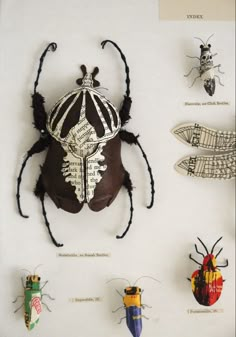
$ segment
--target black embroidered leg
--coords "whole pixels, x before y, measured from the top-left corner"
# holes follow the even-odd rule
[[[35,154],[41,152],[48,147],[50,141],[49,137],[45,138],[40,138],[32,147],[27,153],[27,154],[22,164],[19,175],[17,179],[17,193],[16,195],[18,210],[21,216],[25,218],[28,218],[28,215],[24,215],[21,208],[20,197],[20,187],[22,179],[22,175],[27,162],[30,157]]]
[[[132,184],[129,173],[126,171],[125,170],[125,175],[123,183],[123,185],[127,190],[129,196],[130,202],[130,217],[127,228],[126,229],[121,236],[117,235],[116,238],[118,239],[122,239],[126,235],[129,230],[132,223],[133,213],[134,209],[133,207],[132,192],[132,188],[133,190]]]
[[[154,180],[151,167],[147,158],[146,154],[143,149],[141,145],[138,140],[138,137],[140,136],[136,136],[132,133],[125,130],[121,130],[119,133],[121,140],[122,140],[131,145],[134,144],[138,146],[141,151],[142,154],[147,165],[148,171],[150,176],[151,192],[151,201],[147,208],[151,209],[154,203],[154,196],[155,192],[154,185]]]
[[[45,223],[48,229],[48,231],[52,241],[56,247],[61,247],[64,245],[59,243],[58,243],[53,236],[53,235],[50,228],[50,224],[47,218],[46,210],[45,209],[44,200],[45,192],[44,187],[42,181],[42,177],[41,174],[37,182],[35,190],[35,195],[40,198],[42,207],[42,212],[44,217]]]
[[[124,100],[122,104],[121,108],[119,112],[122,127],[125,123],[127,123],[130,118],[130,110],[132,101],[130,95],[130,82],[129,71],[130,71],[126,61],[126,59],[123,53],[119,47],[116,43],[110,40],[105,40],[101,43],[103,50],[106,44],[106,43],[110,43],[119,51],[121,58],[123,61],[125,65],[126,79],[126,95],[124,96]]]

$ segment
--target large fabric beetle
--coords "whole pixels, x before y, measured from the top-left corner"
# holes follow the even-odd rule
[[[126,93],[119,112],[113,104],[96,89],[100,84],[95,78],[99,71],[97,66],[92,73],[88,73],[85,65],[80,66],[84,76],[76,81],[79,87],[63,96],[54,106],[48,115],[44,107],[44,97],[37,90],[39,79],[45,56],[49,50],[56,51],[57,43],[50,43],[41,56],[37,75],[34,85],[34,92],[32,96],[32,103],[35,127],[40,133],[40,139],[32,146],[23,162],[17,181],[17,202],[20,215],[27,218],[22,211],[20,200],[20,186],[23,172],[27,162],[31,156],[48,148],[47,156],[35,188],[35,195],[41,199],[42,211],[49,234],[56,247],[64,246],[56,241],[51,231],[49,222],[47,218],[44,202],[45,192],[49,195],[57,207],[72,213],[78,213],[86,202],[92,211],[99,211],[112,203],[122,186],[126,188],[130,201],[130,216],[128,224],[123,234],[116,237],[119,239],[124,237],[128,231],[132,222],[133,213],[132,184],[129,174],[122,165],[121,156],[121,141],[137,145],[140,149],[147,165],[151,181],[151,201],[148,208],[152,208],[154,201],[154,182],[151,168],[145,153],[137,138],[139,137],[121,128],[130,118],[130,111],[131,105],[129,68],[124,55],[116,43],[110,40],[106,40],[101,43],[103,49],[107,43],[111,43],[118,51],[125,65],[126,79]]]

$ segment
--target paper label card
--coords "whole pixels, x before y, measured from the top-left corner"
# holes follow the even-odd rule
[[[190,21],[199,20],[223,20],[228,21],[235,20],[235,0],[187,0],[159,0],[159,16],[161,20],[192,20]]]

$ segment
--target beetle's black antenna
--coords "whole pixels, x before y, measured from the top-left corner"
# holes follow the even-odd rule
[[[211,254],[213,254],[214,249],[217,244],[223,237],[220,237],[214,244],[211,250]],[[219,254],[218,252],[217,256]],[[221,248],[221,250],[222,250],[222,249]]]
[[[26,269],[19,269],[22,271],[26,271],[30,274],[28,275],[32,275],[31,271],[30,271]]]
[[[105,46],[108,42],[114,45],[117,50],[118,50],[123,61],[125,65],[126,79],[126,83],[127,85],[126,94],[128,98],[130,94],[130,81],[129,72],[129,68],[127,64],[126,59],[123,53],[119,47],[116,43],[110,40],[105,40],[101,42],[101,43],[103,50]]]
[[[57,48],[57,44],[54,42],[53,42],[49,44],[42,54],[40,58],[38,70],[36,79],[34,83],[34,94],[36,93],[36,89],[38,85],[40,73],[41,73],[44,60],[45,57],[47,53],[50,49],[50,47],[52,51],[55,51]]]
[[[210,36],[207,40],[206,43],[207,46],[207,44],[210,39],[214,34],[214,32],[211,36],[210,34]]]
[[[207,247],[205,245],[199,237],[197,237],[197,238],[203,246],[205,249],[207,253],[208,256],[209,253]]]
[[[200,40],[203,44],[204,46],[205,44],[205,43],[202,39],[198,37],[193,37],[196,39]]]
[[[196,243],[195,245],[195,249],[197,253],[203,256],[203,259],[205,257],[204,254],[199,251],[198,250]]]
[[[116,238],[118,239],[122,239],[126,235],[129,230],[132,223],[133,214],[134,208],[133,208],[132,191],[133,187],[132,186],[132,182],[131,182],[129,173],[126,170],[125,172],[125,176],[123,184],[124,186],[127,190],[130,200],[130,217],[127,228],[126,229],[121,236],[117,235]]]
[[[144,275],[144,276],[139,277],[136,281],[135,281],[133,286],[135,286],[138,281],[143,278],[148,278],[160,283],[160,281],[153,277]]]
[[[41,264],[40,264],[36,266],[34,270],[34,274],[32,275],[37,275],[35,274],[37,269],[41,266],[43,265]]]
[[[217,258],[219,254],[220,254],[223,249],[222,247],[216,255],[215,258]]]
[[[131,286],[130,282],[128,282],[130,281],[124,278],[114,278],[110,280],[105,283],[109,283],[116,280],[122,280],[126,281],[129,285],[130,286]]]

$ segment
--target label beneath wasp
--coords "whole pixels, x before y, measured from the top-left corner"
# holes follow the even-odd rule
[[[226,101],[212,101],[200,102],[194,101],[196,102],[186,102],[188,101],[184,102],[184,105],[187,106],[225,106],[230,105],[230,102]]]
[[[198,309],[188,309],[187,312],[189,314],[195,314],[210,313],[224,313],[224,309],[210,308],[200,308]]]
[[[107,252],[82,252],[68,253],[64,252],[66,253],[57,253],[57,257],[63,257],[80,258],[104,258],[111,257],[111,253]]]
[[[73,297],[75,298],[69,298],[69,302],[76,303],[83,303],[94,302],[92,303],[100,302],[102,301],[102,297],[86,297],[82,298],[78,297]]]
[[[199,1],[191,0],[160,0],[159,11],[159,16],[161,20],[186,20],[190,21],[215,20],[226,20],[228,21],[235,20],[235,0],[207,0],[197,0]]]

